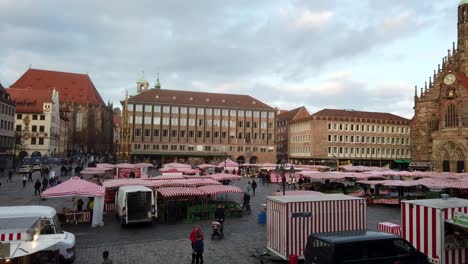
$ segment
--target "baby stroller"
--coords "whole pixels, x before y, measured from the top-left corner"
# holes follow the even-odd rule
[[[216,220],[212,222],[212,228],[213,232],[211,237],[212,241],[216,235],[219,239],[223,239],[223,225],[222,221],[219,221],[219,219],[216,219]]]

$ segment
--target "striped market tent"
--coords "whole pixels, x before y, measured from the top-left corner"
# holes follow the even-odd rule
[[[155,188],[166,187],[193,187],[207,185],[221,185],[221,183],[217,181],[210,179],[177,179],[175,180],[153,180],[153,185]]]
[[[243,193],[241,189],[239,187],[226,185],[206,185],[208,186],[204,186],[198,187],[198,190],[202,191],[204,194],[214,196],[221,193]]]
[[[141,185],[150,188],[154,188],[153,183],[154,182],[146,180],[140,179],[133,179],[121,178],[123,179],[119,179],[107,180],[103,182],[103,186],[106,190],[117,189],[120,187],[125,186]]]
[[[185,197],[202,196],[205,194],[200,190],[196,188],[184,187],[164,187],[166,188],[161,188],[157,190],[158,193],[165,198],[176,197]]]
[[[239,180],[243,177],[234,174],[222,173],[217,173],[219,174],[214,174],[207,176],[210,178],[217,181],[232,180]]]

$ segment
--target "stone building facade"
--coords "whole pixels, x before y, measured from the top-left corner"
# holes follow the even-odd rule
[[[0,175],[5,174],[13,167],[12,160],[15,145],[14,122],[15,110],[15,106],[10,96],[6,91],[0,83]]]
[[[411,167],[415,169],[431,170],[449,172],[464,172],[468,167],[468,66],[468,1],[462,1],[458,8],[458,40],[457,45],[453,44],[453,48],[448,50],[447,56],[443,58],[437,69],[422,88],[415,87],[414,106],[414,116],[411,123],[412,160]]]
[[[410,120],[388,113],[367,112],[351,110],[329,109],[324,109],[307,117],[293,121],[289,125],[289,160],[294,163],[301,164],[318,164],[322,165],[351,164],[358,165],[399,167],[408,163],[411,156],[410,149]]]
[[[277,111],[276,132],[276,143],[277,161],[288,160],[288,127],[290,122],[299,119],[307,117],[310,115],[308,111],[304,106],[288,111]]]
[[[164,163],[176,161],[194,164],[201,163],[219,162],[228,157],[240,163],[259,163],[276,161],[275,141],[275,109],[248,95],[225,94],[161,89],[158,81],[154,87],[150,89],[147,81],[142,79],[137,82],[137,94],[128,98],[122,102],[123,107],[119,143],[119,156],[137,160]]]
[[[16,105],[15,131],[18,136],[18,148],[15,154],[21,159],[26,156],[43,157],[41,156],[54,157],[58,157],[60,150],[60,126],[59,97],[58,93],[55,89],[48,91],[34,91],[31,89],[23,89],[11,88],[7,90]]]
[[[70,110],[67,114],[69,121],[67,146],[65,151],[70,155],[81,153],[104,154],[113,152],[113,123],[112,106],[110,103],[106,105],[100,95],[89,76],[86,74],[70,73],[36,69],[28,69],[10,88],[31,89],[35,91],[46,91],[56,89],[60,95],[60,108]]]

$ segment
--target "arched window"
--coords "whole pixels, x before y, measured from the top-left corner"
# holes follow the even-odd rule
[[[450,104],[448,107],[445,117],[445,127],[454,127],[458,126],[458,117],[456,107],[454,104]]]
[[[439,125],[438,121],[439,121],[437,117],[435,116],[433,117],[432,118],[430,122],[430,126],[431,132],[435,131],[439,129]]]
[[[76,131],[79,132],[82,130],[82,123],[83,115],[81,111],[78,111],[76,115]]]

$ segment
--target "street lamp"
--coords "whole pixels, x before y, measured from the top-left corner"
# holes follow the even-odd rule
[[[285,173],[286,171],[285,167],[286,163],[284,159],[282,159],[280,164],[277,164],[275,171],[277,182],[279,182],[279,177],[281,174],[282,179],[283,195],[285,195],[286,185],[286,177]]]

